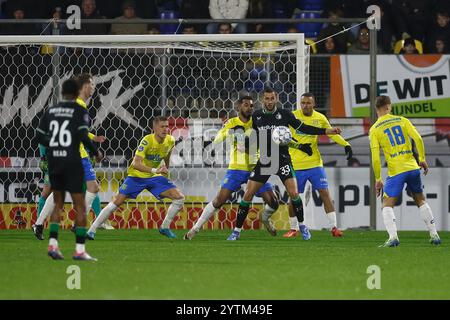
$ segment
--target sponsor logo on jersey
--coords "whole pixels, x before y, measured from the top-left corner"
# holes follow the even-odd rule
[[[268,125],[264,126],[258,126],[258,129],[263,130],[272,130],[276,128],[278,126],[274,125]]]
[[[162,160],[160,155],[147,155],[147,159],[151,161],[160,161]]]
[[[138,151],[142,152],[144,149],[144,147],[143,146],[139,146],[138,149]]]
[[[277,120],[281,120],[282,119],[282,115],[278,113],[275,117]]]

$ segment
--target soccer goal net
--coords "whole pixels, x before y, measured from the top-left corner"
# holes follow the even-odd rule
[[[83,72],[91,73],[97,89],[88,102],[88,110],[92,120],[91,132],[105,136],[107,140],[99,146],[107,158],[95,168],[100,187],[100,199],[104,205],[111,200],[126,175],[126,170],[142,137],[151,132],[151,120],[158,115],[168,116],[171,133],[177,140],[171,159],[170,177],[186,196],[186,206],[172,224],[172,228],[190,228],[200,214],[205,204],[213,199],[217,192],[228,165],[228,156],[218,157],[211,147],[212,140],[226,119],[237,115],[235,109],[239,95],[248,94],[254,98],[256,108],[260,107],[260,98],[265,87],[273,87],[279,94],[280,106],[294,110],[300,94],[308,89],[309,53],[302,34],[190,35],[68,36],[0,36],[0,105],[1,111],[0,124],[1,136],[0,140],[1,208],[0,224],[11,227],[17,217],[22,216],[29,227],[36,218],[36,201],[39,197],[43,181],[39,166],[39,151],[34,137],[39,118],[44,110],[59,100],[59,87],[65,79]],[[154,228],[161,223],[169,204],[160,202],[148,192],[143,192],[135,201],[131,200],[111,217],[113,226],[124,227]],[[237,207],[230,204],[238,202],[243,193],[242,189],[233,195],[229,202],[206,227],[211,228],[230,228],[234,223]],[[260,228],[259,215],[261,199],[257,199],[244,228]],[[287,215],[285,207],[273,217],[280,228],[287,227]],[[64,225],[71,225],[74,213],[68,203],[64,217]],[[274,180],[280,199],[286,202],[287,196],[279,181]],[[95,216],[91,211],[90,220]]]

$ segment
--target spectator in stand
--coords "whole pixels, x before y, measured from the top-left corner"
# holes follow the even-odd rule
[[[232,32],[232,27],[230,23],[220,23],[218,27],[218,33],[221,34],[231,34]]]
[[[344,51],[338,49],[335,42],[333,37],[331,37],[321,42],[317,45],[317,49],[319,54],[334,54],[343,53]]]
[[[318,53],[322,53],[335,54],[340,53],[342,54],[347,52],[347,45],[343,45],[342,41],[337,41],[338,37],[339,36],[333,36],[333,33],[325,32],[321,32],[319,37],[317,38],[317,42],[320,42],[317,46]],[[330,37],[331,35],[332,37],[324,41],[322,41],[324,39]]]
[[[180,17],[187,19],[209,19],[210,17],[208,6],[209,6],[209,0],[182,0],[180,7]],[[206,33],[206,24],[199,24],[194,27],[201,33]]]
[[[197,34],[196,30],[194,26],[195,25],[187,24],[185,25],[184,25],[182,30],[182,34]]]
[[[274,14],[272,7],[272,0],[249,0],[249,5],[247,14],[247,18],[252,19],[268,19],[273,18]],[[248,27],[248,33],[272,33],[274,24],[250,24]]]
[[[431,26],[427,33],[426,42],[426,46],[427,52],[432,52],[434,48],[436,43],[436,39],[439,38],[450,39],[450,16],[448,11],[444,9],[441,9],[436,13],[434,22]]]
[[[370,36],[369,29],[365,26],[363,25],[359,30],[358,34],[358,38],[356,42],[348,48],[347,53],[352,54],[369,54],[370,52]],[[382,47],[378,46],[377,53],[383,53]]]
[[[400,54],[419,54],[415,44],[415,40],[411,38],[408,38],[404,40],[403,46],[399,53]]]
[[[81,19],[104,19],[105,17],[101,15],[97,9],[96,0],[82,0],[81,7]],[[76,34],[89,35],[98,35],[107,34],[109,29],[107,24],[99,24],[85,23],[81,23],[81,29],[75,31]]]
[[[449,44],[448,40],[441,36],[438,36],[435,40],[435,44],[433,49],[432,49],[430,53],[445,54],[446,54],[450,53]]]
[[[148,26],[143,23],[141,24],[113,24],[111,27],[111,34],[143,34],[147,33]],[[136,7],[135,2],[131,0],[124,1],[122,8],[123,12],[122,16],[116,18],[115,20],[130,21],[134,20],[135,21],[141,20],[136,14]]]
[[[210,15],[212,19],[242,19],[246,18],[249,4],[248,0],[223,1],[221,0],[210,0],[209,5],[209,9]],[[247,25],[243,23],[239,23],[237,24],[233,23],[233,28],[235,33],[247,33]],[[218,24],[213,23],[207,25],[207,32],[211,34],[212,33],[217,33]]]
[[[289,33],[298,33],[298,30],[295,24],[291,24],[293,25],[289,25],[286,32]]]
[[[12,35],[32,35],[38,33],[33,24],[17,24],[12,23],[8,24],[2,24],[1,34]],[[21,20],[26,18],[25,7],[18,3],[13,7],[12,12],[12,17],[10,16],[7,18],[12,18],[16,20]]]
[[[398,0],[394,2],[393,1],[392,6],[397,7],[399,12],[400,13],[395,16],[405,20],[406,20],[406,23],[410,37],[417,39],[423,42],[425,38],[426,34],[426,28],[430,23],[433,18],[430,13],[432,10],[432,5],[431,1],[417,0]],[[404,39],[406,37],[401,37]]]
[[[67,33],[66,23],[60,21],[63,17],[62,8],[60,7],[56,7],[51,14],[52,19],[53,19],[52,23],[46,23],[42,25],[42,30],[40,34],[45,35],[51,35],[55,32],[57,32],[56,34],[62,35]],[[58,31],[53,31],[56,29]]]
[[[148,34],[160,34],[160,31],[158,27],[156,26],[151,26],[149,29]]]
[[[337,49],[340,53],[345,53],[348,45],[352,44],[355,40],[351,32],[345,32],[338,34],[336,33],[342,32],[343,28],[348,28],[350,25],[339,23],[330,23],[319,32],[318,39],[323,39],[331,35],[336,34],[334,38],[335,45]],[[328,11],[326,17],[334,19],[344,17],[344,10],[339,6],[333,8]]]

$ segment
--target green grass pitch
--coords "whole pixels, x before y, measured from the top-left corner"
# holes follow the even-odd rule
[[[30,230],[0,230],[0,299],[450,299],[450,232],[441,232],[442,244],[439,248],[429,244],[427,232],[399,232],[401,246],[396,248],[377,248],[387,237],[386,232],[367,232],[345,231],[345,238],[335,239],[326,231],[313,231],[311,241],[281,238],[282,231],[277,237],[272,237],[264,230],[243,232],[241,240],[233,242],[225,241],[229,230],[204,230],[191,241],[181,240],[185,230],[174,230],[179,238],[171,240],[162,236],[155,230],[129,230],[99,231],[96,240],[87,243],[87,252],[98,258],[99,262],[76,262],[71,259],[74,248],[74,235],[68,231],[60,233],[60,247],[66,259],[62,261],[52,261],[46,254],[48,241],[37,241]],[[66,282],[69,275],[65,271],[69,265],[79,265],[81,272],[81,290],[67,290]],[[381,289],[368,290],[366,281],[371,275],[366,272],[370,265],[379,265],[381,272]]]

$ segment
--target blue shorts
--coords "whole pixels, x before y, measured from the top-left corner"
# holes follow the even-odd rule
[[[247,183],[251,172],[243,170],[227,170],[226,174],[221,183],[221,187],[232,191],[233,192],[239,190],[242,184]],[[265,182],[267,183],[263,184],[256,194],[257,197],[261,197],[262,193],[273,190],[273,184]]]
[[[84,172],[84,177],[85,181],[89,181],[96,180],[96,175],[91,162],[89,158],[87,157],[83,158],[82,159],[82,164]]]
[[[398,197],[401,195],[405,182],[408,188],[407,189],[413,193],[422,193],[423,189],[421,180],[420,175],[420,168],[415,170],[409,171],[393,176],[387,178],[384,187],[384,192],[387,196],[392,197]]]
[[[134,199],[145,189],[152,193],[157,199],[161,199],[160,194],[169,189],[176,188],[175,184],[164,176],[160,176],[148,178],[144,178],[132,177],[127,176],[127,177],[120,187],[118,192],[130,198]]]
[[[306,183],[308,180],[311,182],[313,190],[327,189],[328,187],[327,177],[325,171],[323,167],[316,167],[310,169],[300,170],[296,170],[295,173],[297,181],[298,189],[300,193],[304,193]]]

